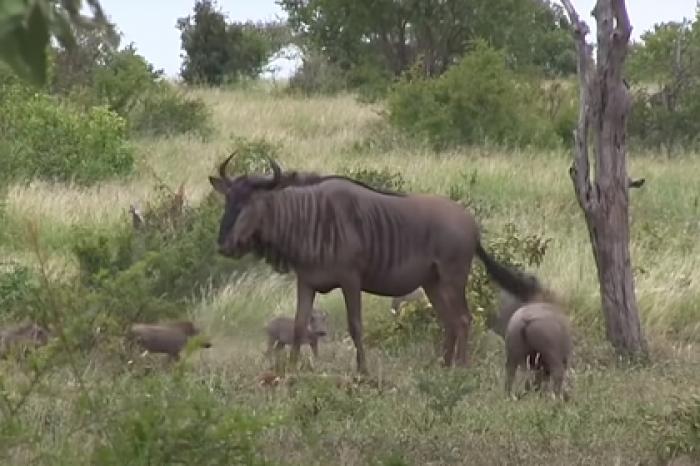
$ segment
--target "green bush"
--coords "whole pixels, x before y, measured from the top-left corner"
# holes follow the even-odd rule
[[[187,96],[161,77],[163,71],[157,70],[142,56],[137,53],[132,44],[121,50],[115,51],[104,51],[100,57],[94,61],[81,57],[86,62],[81,64],[81,79],[71,82],[62,77],[64,73],[70,75],[71,70],[67,68],[71,61],[69,56],[71,52],[62,51],[56,52],[61,66],[55,70],[52,89],[70,101],[88,110],[96,105],[104,105],[125,119],[130,132],[137,135],[154,136],[190,133],[206,137],[211,131],[211,115],[204,102],[200,99]]]
[[[174,192],[162,188],[160,197],[144,209],[142,226],[134,231],[126,221],[122,229],[112,230],[109,234],[81,229],[75,231],[75,242],[73,249],[80,267],[82,285],[92,297],[92,305],[104,315],[98,319],[103,325],[116,331],[135,320],[150,321],[181,316],[190,300],[203,287],[224,285],[231,274],[250,265],[250,259],[245,258],[238,261],[223,257],[217,251],[214,233],[218,227],[223,201],[213,192],[195,209],[184,204],[182,191]]]
[[[229,163],[227,170],[234,176],[242,175],[246,174],[251,175],[258,175],[270,172],[269,157],[280,163],[279,159],[281,151],[278,144],[272,143],[263,137],[258,138],[234,137],[232,139],[235,155]]]
[[[40,288],[39,281],[31,269],[16,262],[11,261],[4,263],[0,263],[0,318],[11,318],[24,317],[35,313],[37,309],[37,302],[36,297]]]
[[[336,65],[329,62],[320,54],[311,52],[303,57],[302,67],[301,65],[289,79],[288,87],[289,93],[298,93],[303,95],[324,94],[331,94],[339,92],[347,88],[346,78],[343,71]]]
[[[646,147],[665,148],[671,150],[681,147],[695,147],[700,141],[700,82],[697,82],[685,88],[674,98],[673,103],[665,102],[664,92],[655,93],[644,89],[639,89],[633,92],[633,100],[628,129],[631,143]]]
[[[0,164],[10,179],[25,180],[36,178],[60,181],[73,181],[80,184],[91,184],[107,178],[128,175],[133,169],[133,150],[126,140],[126,123],[124,119],[103,107],[93,107],[84,112],[67,102],[61,102],[58,98],[39,93],[32,93],[20,86],[3,87],[0,93]]]
[[[657,452],[659,459],[665,461],[685,455],[690,459],[700,461],[700,396],[695,395],[686,400],[677,400],[677,406],[674,410],[662,419],[647,419],[647,423],[654,431],[658,439]]]
[[[479,144],[487,142],[512,146],[534,145],[541,147],[552,147],[561,143],[553,125],[531,102],[534,84],[525,81],[507,68],[504,53],[490,47],[481,41],[477,41],[473,51],[464,56],[462,60],[437,79],[427,79],[417,67],[407,72],[402,80],[394,86],[388,97],[389,121],[398,128],[429,142],[437,149],[454,144]]]
[[[473,375],[456,372],[452,372],[428,370],[424,372],[419,373],[415,376],[417,388],[427,398],[427,406],[431,412],[435,414],[437,418],[448,423],[452,422],[454,409],[459,402],[468,394],[474,391],[478,386],[478,381],[473,378]]]
[[[167,83],[163,83],[144,97],[140,106],[129,116],[130,126],[133,132],[140,135],[151,136],[171,135],[188,133],[197,134],[204,137],[209,135],[212,131],[210,111],[201,99],[186,96]]]
[[[125,387],[117,387],[105,396],[105,410],[111,414],[100,420],[104,431],[110,434],[99,441],[93,452],[91,463],[105,465],[198,464],[257,465],[266,464],[257,439],[274,421],[240,408],[226,404],[201,383],[189,382],[180,377],[149,376],[127,382]]]

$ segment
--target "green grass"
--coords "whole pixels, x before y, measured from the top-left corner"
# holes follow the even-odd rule
[[[419,340],[396,355],[371,347],[368,354],[372,383],[353,383],[354,349],[347,337],[344,306],[338,290],[318,298],[317,304],[331,312],[332,333],[320,348],[320,360],[311,361],[307,347],[295,381],[272,388],[258,386],[257,376],[272,364],[262,356],[266,345],[262,327],[275,314],[293,315],[296,297],[293,278],[261,269],[235,279],[222,290],[204,290],[187,311],[213,340],[214,347],[196,352],[177,371],[163,363],[158,356],[134,356],[132,365],[117,364],[113,355],[98,352],[77,356],[80,378],[65,366],[49,371],[18,415],[30,429],[26,436],[0,435],[11,464],[30,464],[34,458],[46,464],[89,464],[94,446],[115,441],[109,427],[123,415],[114,407],[134,396],[126,388],[150,370],[164,385],[162,393],[181,390],[185,400],[201,395],[225,414],[234,407],[275,420],[257,438],[259,452],[273,464],[475,464],[654,464],[660,437],[651,420],[660,419],[700,388],[700,252],[698,212],[700,157],[693,153],[669,160],[650,154],[631,154],[630,174],[648,179],[644,188],[632,191],[632,255],[642,322],[652,351],[651,365],[632,367],[616,362],[604,338],[594,263],[582,214],[576,204],[567,171],[570,161],[567,152],[541,153],[527,150],[505,153],[496,148],[466,148],[438,154],[400,139],[388,142],[379,106],[360,105],[350,96],[299,99],[271,90],[252,88],[244,90],[192,90],[213,108],[216,133],[208,142],[186,137],[138,140],[137,174],[129,179],[86,188],[42,183],[9,187],[2,255],[31,264],[37,263],[25,230],[29,222],[37,223],[52,277],[70,279],[77,270],[70,248],[73,226],[85,226],[106,231],[128,221],[128,204],[155,199],[153,172],[171,186],[185,185],[186,202],[195,205],[211,190],[206,177],[231,150],[234,136],[262,137],[281,146],[280,162],[284,168],[333,172],[349,167],[384,168],[400,171],[412,189],[447,194],[452,183],[465,183],[470,197],[489,209],[481,221],[485,236],[498,233],[508,221],[525,234],[537,233],[554,239],[537,273],[570,304],[576,341],[572,376],[573,400],[563,405],[532,394],[516,402],[504,397],[503,342],[491,333],[470,339],[473,365],[468,371],[442,370],[432,345]],[[1,361],[3,389],[15,396],[26,381],[15,361]],[[379,314],[388,313],[389,299],[363,295],[365,326],[371,326]],[[85,408],[85,391],[111,415],[101,416]],[[168,385],[181,370],[185,385]],[[9,439],[25,439],[10,449]]]

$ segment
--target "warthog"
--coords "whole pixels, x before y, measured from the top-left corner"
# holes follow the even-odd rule
[[[407,194],[376,189],[344,176],[289,173],[283,173],[277,163],[270,159],[273,177],[242,175],[232,179],[225,172],[233,153],[219,167],[219,177],[209,177],[213,188],[225,196],[225,205],[219,228],[218,244],[221,255],[236,258],[251,253],[267,262],[281,273],[293,271],[297,279],[297,304],[294,340],[290,357],[293,363],[298,359],[302,336],[308,324],[316,295],[341,288],[345,302],[349,333],[355,346],[357,371],[368,374],[362,336],[361,296],[363,292],[381,296],[400,296],[422,287],[441,321],[444,329],[443,357],[445,366],[451,366],[454,360],[460,366],[468,366],[467,341],[472,319],[464,293],[474,254],[483,262],[489,275],[516,296],[528,287],[518,274],[495,261],[480,244],[480,232],[474,216],[459,204],[443,196],[424,194]]]
[[[423,299],[425,295],[423,290],[420,288],[418,288],[407,294],[401,296],[393,297],[391,303],[391,311],[393,314],[398,316],[400,313],[400,307],[402,303],[415,301]]]
[[[144,324],[140,323],[132,324],[130,331],[137,343],[146,350],[153,353],[167,353],[172,360],[179,360],[179,353],[193,334],[189,329],[196,331],[193,326],[188,325],[183,322],[169,322],[158,324]],[[202,340],[198,345],[203,348],[209,348],[213,345],[207,340]]]
[[[43,327],[33,322],[28,322],[15,325],[0,330],[0,355],[4,356],[10,349],[18,346],[26,348],[32,347],[36,348],[47,344],[49,336],[49,332]]]
[[[540,286],[538,282],[534,280],[539,291],[535,292],[524,302],[501,290],[501,303],[499,315],[496,319],[490,319],[487,325],[505,339],[506,365],[506,392],[510,394],[517,368],[530,369],[535,372],[535,386],[539,387],[543,381],[549,382],[551,376],[555,395],[563,396],[563,380],[571,358],[572,346],[570,323],[551,293]]]
[[[178,320],[176,321],[167,321],[160,323],[163,325],[178,329],[182,332],[189,337],[199,334],[199,331],[190,320]]]
[[[278,316],[270,321],[265,328],[268,338],[268,345],[266,353],[269,355],[273,348],[278,351],[283,349],[285,345],[292,345],[294,340],[294,319],[284,316]],[[328,332],[328,315],[325,311],[314,308],[311,313],[310,321],[308,326],[303,334],[301,340],[302,344],[308,344],[312,349],[314,356],[318,357],[318,342],[319,338],[326,336]]]

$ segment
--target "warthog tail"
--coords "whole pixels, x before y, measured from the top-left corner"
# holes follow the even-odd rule
[[[522,301],[527,302],[534,296],[542,291],[542,287],[537,279],[534,275],[527,274],[511,268],[499,263],[485,251],[480,242],[478,241],[476,251],[478,256],[483,263],[489,276],[496,281],[498,285]]]

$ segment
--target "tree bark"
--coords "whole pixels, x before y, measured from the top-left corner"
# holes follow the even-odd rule
[[[618,353],[629,356],[636,355],[647,357],[648,349],[639,318],[630,256],[629,195],[630,181],[627,174],[626,145],[626,123],[630,108],[630,96],[622,77],[623,64],[626,57],[631,28],[624,0],[598,0],[592,13],[597,21],[597,61],[593,61],[592,46],[585,41],[589,28],[579,17],[569,0],[561,0],[571,21],[578,54],[578,70],[580,85],[580,107],[578,123],[575,131],[574,158],[570,172],[577,200],[584,213],[597,269],[607,337]],[[591,183],[589,161],[589,141],[595,148],[595,180]]]

